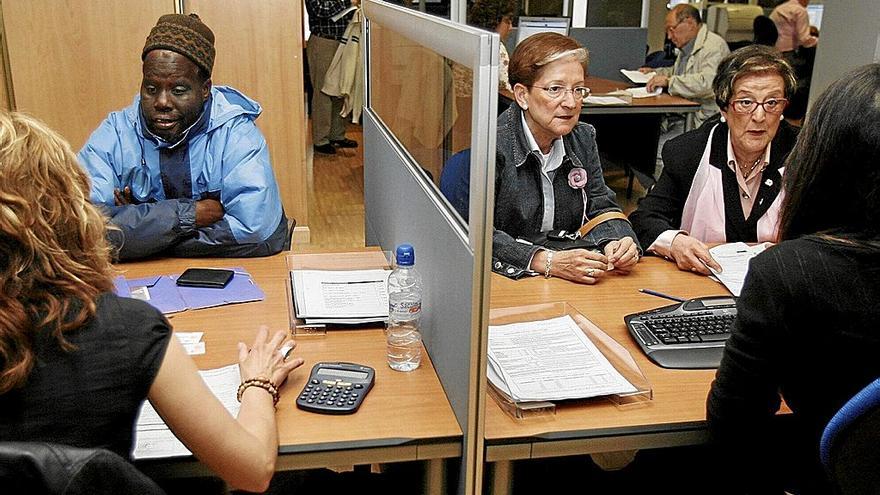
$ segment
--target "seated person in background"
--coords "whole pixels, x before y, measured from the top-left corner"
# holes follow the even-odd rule
[[[797,86],[793,70],[772,47],[752,45],[735,51],[722,61],[713,83],[715,95],[722,114],[721,122],[712,121],[667,143],[663,150],[665,167],[657,183],[629,216],[645,250],[673,260],[682,269],[709,275],[709,268],[721,269],[708,252],[706,243],[776,241],[779,211],[784,196],[780,192],[785,159],[794,145],[797,130],[781,120],[787,101]]]
[[[774,47],[779,36],[774,22],[768,17],[763,15],[759,15],[753,21],[754,43]]]
[[[719,112],[712,91],[712,81],[717,71],[720,61],[730,52],[724,39],[710,31],[702,21],[699,11],[691,5],[681,4],[674,7],[665,18],[666,34],[678,49],[678,55],[673,67],[652,68],[644,67],[639,69],[642,73],[657,72],[647,83],[646,90],[653,91],[657,88],[667,88],[667,93],[701,103],[701,108],[697,112],[688,114],[666,114],[662,122],[658,151],[661,150],[666,141],[684,132],[686,128],[692,129],[698,127],[709,118]],[[662,172],[663,164],[659,154],[655,178]],[[689,125],[684,125],[689,118]]]
[[[639,260],[638,246],[630,224],[625,218],[609,220],[598,225],[585,237],[603,252],[576,249],[555,252],[518,241],[555,229],[576,230],[601,213],[621,211],[614,201],[615,195],[604,183],[593,127],[579,122],[582,100],[590,92],[584,85],[589,53],[572,39],[555,33],[541,33],[529,37],[518,45],[511,58],[509,73],[516,104],[511,106],[498,118],[497,133],[493,251],[493,269],[508,276],[521,275],[524,270],[590,284],[598,282],[611,270],[629,272]]]
[[[106,234],[106,219],[88,200],[89,180],[67,143],[59,135],[31,117],[1,112],[0,121],[0,261],[0,435],[4,441],[45,441],[86,448],[106,448],[127,459],[133,448],[133,428],[141,403],[147,397],[177,437],[206,465],[231,485],[252,491],[265,490],[273,474],[278,445],[272,389],[280,387],[290,372],[303,363],[278,352],[285,335],[281,330],[270,339],[265,329],[260,329],[251,350],[239,343],[239,364],[243,387],[239,417],[234,419],[208,389],[162,314],[142,301],[116,296],[113,292],[113,270]]]
[[[119,250],[119,257],[124,260],[159,254],[182,257],[201,256],[245,257],[270,255],[281,251],[289,237],[287,224],[271,165],[267,143],[253,122],[262,111],[259,105],[231,87],[213,86],[210,77],[214,59],[214,34],[194,15],[171,14],[162,16],[147,38],[143,53],[143,78],[139,97],[126,109],[111,113],[93,134],[78,155],[79,161],[92,178],[91,200],[96,204],[105,206],[118,230],[111,233],[111,241]]]
[[[783,493],[783,465],[790,465],[793,479],[784,488],[796,494],[832,493],[819,460],[820,437],[829,420],[853,395],[880,376],[880,341],[877,323],[880,319],[880,164],[880,63],[859,68],[830,85],[816,101],[787,162],[783,190],[786,198],[782,208],[779,243],[752,260],[737,307],[738,314],[708,398],[707,415],[710,437],[717,447],[716,462],[733,472],[749,474],[730,478],[732,491],[739,493]],[[775,418],[790,426],[786,443],[780,443],[779,423],[773,419],[780,406],[780,394],[793,413],[790,418]]]

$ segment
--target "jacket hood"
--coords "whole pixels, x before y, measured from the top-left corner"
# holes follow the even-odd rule
[[[213,85],[211,91],[211,113],[207,128],[204,132],[209,132],[221,126],[231,119],[240,116],[246,116],[254,121],[262,112],[260,104],[232,87]],[[137,129],[142,132],[139,115],[140,111],[140,94],[134,96],[132,104],[124,110],[126,118]]]

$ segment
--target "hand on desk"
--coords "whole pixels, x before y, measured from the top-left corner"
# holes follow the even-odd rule
[[[669,77],[664,75],[656,75],[647,82],[645,87],[647,92],[653,92],[657,88],[667,88],[669,85]]]
[[[711,275],[710,267],[719,272],[723,270],[710,254],[706,245],[697,239],[683,233],[678,233],[673,240],[670,249],[670,256],[676,263],[679,269],[685,271],[690,271],[704,275]]]
[[[581,283],[594,284],[606,275],[606,271],[611,268],[607,256],[584,249],[574,249],[554,252],[551,264],[550,275]],[[533,271],[544,274],[545,270],[547,257],[551,255],[549,251],[539,251],[533,258],[531,267]]]
[[[629,273],[635,266],[638,262],[639,258],[638,253],[638,248],[631,237],[625,237],[619,240],[609,242],[604,249],[605,254],[612,269],[620,271],[624,273]]]
[[[268,330],[265,326],[261,326],[256,337],[253,345],[250,349],[243,343],[238,343],[239,353],[239,367],[242,381],[258,377],[268,377],[276,387],[280,387],[292,371],[304,363],[304,359],[289,357],[289,353],[283,354],[279,351],[286,335],[285,331],[277,331],[272,338],[268,340]],[[295,347],[295,342],[288,343]]]

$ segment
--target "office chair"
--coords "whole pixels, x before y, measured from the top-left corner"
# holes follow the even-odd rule
[[[44,442],[0,442],[0,485],[5,493],[37,493],[55,495],[115,494],[132,493],[147,495],[164,495],[164,491],[149,478],[134,467],[131,463],[114,453],[104,449],[85,449]]]
[[[441,172],[440,183],[440,188],[441,192],[463,219],[467,222],[469,217],[469,191],[470,169],[470,149],[465,149],[454,154],[445,164]]]
[[[824,431],[820,443],[820,458],[829,479],[837,493],[848,495],[853,494],[875,494],[880,492],[880,450],[877,445],[880,438],[880,378],[868,385],[842,406],[829,422]]]

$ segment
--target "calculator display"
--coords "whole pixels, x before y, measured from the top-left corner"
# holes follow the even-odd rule
[[[317,370],[316,375],[326,375],[342,377],[354,379],[364,380],[368,377],[368,373],[346,370],[335,368],[322,368]]]

